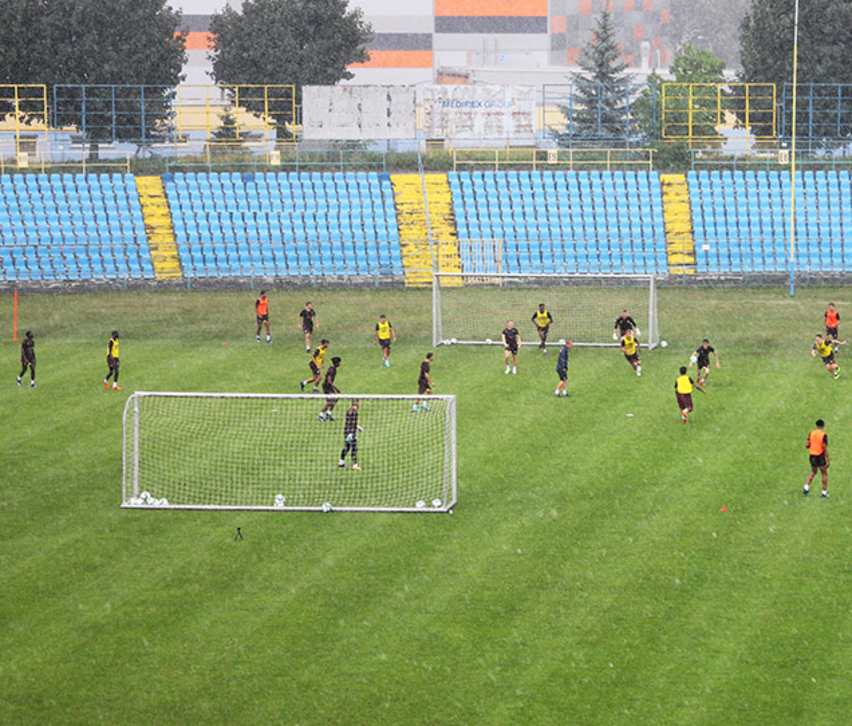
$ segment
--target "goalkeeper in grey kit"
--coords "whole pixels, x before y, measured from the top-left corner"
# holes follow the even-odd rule
[[[346,455],[351,452],[353,470],[360,471],[361,467],[357,461],[357,436],[359,432],[363,432],[363,428],[358,424],[358,412],[361,402],[357,399],[353,399],[350,407],[346,412],[344,428],[345,444],[340,456],[338,467],[344,468]]]

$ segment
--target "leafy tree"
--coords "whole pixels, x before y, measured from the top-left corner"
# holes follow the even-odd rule
[[[560,146],[568,146],[576,139],[624,139],[627,135],[627,97],[631,75],[625,72],[627,67],[618,44],[616,27],[609,7],[605,7],[604,11],[599,15],[590,41],[583,47],[578,61],[582,72],[572,74],[572,80],[580,100],[580,110],[574,110],[573,125],[571,121],[572,109],[564,105],[558,106],[569,125],[568,130],[553,132]]]
[[[52,105],[54,86],[70,84],[126,84],[138,87],[134,89],[87,89],[84,115],[82,90],[62,87],[56,95],[61,101],[51,111],[57,126],[72,126],[85,131],[86,138],[93,143],[108,140],[152,140],[169,117],[171,89],[179,83],[185,58],[185,35],[179,32],[181,15],[166,4],[166,0],[4,0],[0,5],[0,84],[47,84],[49,101]],[[40,104],[28,103],[23,112],[36,115]],[[8,101],[0,106],[0,113],[8,113],[12,108]],[[141,90],[142,85],[153,87]]]
[[[662,104],[664,79],[655,73],[649,74],[646,87],[640,97],[633,105],[633,113],[638,133],[647,141],[657,145],[656,167],[660,169],[681,169],[689,163],[689,146],[686,140],[677,140],[688,135],[707,138],[717,136],[716,128],[718,97],[715,88],[709,87],[702,93],[700,86],[697,95],[694,88],[690,103],[689,87],[671,84],[692,84],[697,83],[720,84],[725,82],[723,71],[726,63],[708,51],[687,45],[671,64],[670,71],[674,78],[665,88],[665,127]],[[686,125],[691,119],[691,125]]]
[[[719,136],[717,129],[719,98],[716,87],[710,86],[669,85],[666,89],[664,138],[674,138],[685,137],[706,139]],[[725,63],[707,50],[699,50],[690,45],[686,45],[681,54],[676,57],[669,68],[677,84],[725,84],[724,71]]]
[[[228,6],[212,16],[210,28],[214,38],[210,55],[213,77],[217,83],[228,85],[255,84],[286,84],[296,86],[298,95],[304,85],[330,85],[353,77],[347,66],[369,59],[364,47],[373,35],[370,25],[365,22],[361,8],[348,9],[348,0],[245,0],[240,13]],[[239,103],[259,115],[268,111],[281,127],[292,122],[292,98],[263,99],[261,93],[241,95]]]
[[[799,0],[798,69],[798,84],[823,83],[852,84],[852,3],[847,0]],[[792,82],[793,68],[794,0],[753,0],[750,12],[745,17],[741,26],[742,81],[749,82],[776,83],[780,98],[783,84]],[[828,123],[833,135],[837,135],[837,96],[832,99],[818,99],[815,105],[818,111],[836,123]],[[840,128],[839,136],[849,136],[852,132],[852,101],[847,93],[843,115],[847,121]],[[755,128],[756,133],[763,135],[773,132],[771,127]],[[791,120],[788,108],[786,122],[789,130]],[[807,127],[803,123],[799,131],[805,135]]]

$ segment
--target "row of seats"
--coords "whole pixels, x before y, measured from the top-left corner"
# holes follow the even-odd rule
[[[165,175],[165,187],[184,275],[191,277],[264,275],[401,275],[403,270],[392,184],[387,174],[361,173],[217,173]],[[462,250],[473,240],[496,239],[505,272],[667,272],[661,184],[657,174],[626,172],[577,173],[546,172],[452,173],[448,175],[456,226]],[[148,278],[154,277],[141,206],[132,174],[0,175],[0,276],[5,280]],[[791,222],[788,173],[710,171],[687,174],[698,272],[784,271],[788,265]],[[803,172],[796,177],[796,266],[815,271],[852,271],[852,176],[847,172]],[[462,252],[463,264],[472,264]]]
[[[756,272],[786,269],[790,255],[790,240],[792,224],[791,194],[792,184],[789,173],[712,171],[708,172],[691,172],[687,174],[698,272]],[[798,269],[818,271],[852,271],[852,178],[848,172],[807,171],[797,173],[795,180],[796,213],[795,232],[796,241],[795,258]]]
[[[263,270],[262,274],[298,275],[311,274],[333,275],[402,274],[399,237],[392,186],[388,174],[359,172],[332,174],[243,173],[177,174],[166,180],[166,193],[172,215],[176,239],[186,275],[242,275],[247,270]]]
[[[459,239],[463,240],[496,239],[505,241],[507,252],[504,258],[510,271],[528,272],[573,271],[662,273],[667,272],[663,210],[659,177],[655,174],[623,172],[586,173],[528,172],[485,173],[449,173]],[[516,261],[510,243],[527,243],[535,251],[528,257],[519,255]]]

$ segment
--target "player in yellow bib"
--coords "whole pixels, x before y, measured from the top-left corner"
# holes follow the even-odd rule
[[[818,355],[828,371],[833,375],[836,380],[839,376],[839,368],[834,357],[834,348],[832,345],[832,340],[830,336],[824,337],[818,334],[815,337],[815,342],[810,353],[814,358]]]
[[[641,376],[641,361],[640,357],[641,347],[639,340],[634,337],[633,329],[628,329],[621,338],[621,350],[624,354],[626,359],[636,371],[636,376]]]
[[[315,350],[309,365],[312,375],[310,378],[300,382],[301,391],[304,391],[305,386],[309,383],[313,383],[313,393],[319,393],[319,385],[322,375],[322,370],[324,363],[324,359],[329,346],[329,341],[326,339],[322,339],[320,346]]]
[[[545,355],[547,352],[546,343],[550,325],[553,321],[552,315],[546,308],[545,304],[541,303],[533,314],[531,319],[535,326],[540,339],[540,348]]]
[[[675,386],[676,396],[682,416],[682,423],[686,425],[688,413],[693,410],[692,393],[695,387],[703,393],[707,393],[700,385],[696,383],[689,377],[686,366],[680,367],[680,376],[676,379]]]
[[[108,342],[107,357],[107,362],[109,370],[107,375],[103,381],[105,388],[110,389],[109,380],[113,376],[113,390],[122,390],[118,384],[120,364],[119,341],[119,332],[114,329]]]
[[[396,333],[392,325],[385,315],[381,314],[378,322],[375,327],[374,336],[374,345],[380,344],[382,348],[382,358],[384,367],[390,367],[389,358],[391,350],[391,338],[395,344],[397,340]]]

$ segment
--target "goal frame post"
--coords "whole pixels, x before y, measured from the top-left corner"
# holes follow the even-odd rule
[[[140,418],[140,401],[149,397],[172,398],[297,400],[305,400],[320,403],[331,397],[325,394],[262,394],[258,393],[137,391],[128,397],[124,407],[122,429],[122,509],[245,511],[304,512],[324,511],[323,505],[311,506],[172,504],[164,505],[130,503],[130,498],[138,498],[145,484],[140,484],[139,438]],[[441,506],[409,507],[391,506],[387,507],[357,506],[342,505],[333,507],[334,512],[427,513],[446,513],[451,511],[458,501],[457,482],[457,424],[456,395],[371,394],[341,393],[332,396],[342,401],[356,399],[360,401],[378,400],[423,401],[446,401],[446,412],[444,418],[444,464]],[[132,456],[128,451],[128,444],[132,441]]]
[[[529,280],[542,282],[537,288],[532,287],[528,289],[548,289],[547,280],[562,283],[569,281],[576,281],[575,287],[591,290],[605,288],[594,285],[595,281],[610,281],[615,284],[607,286],[609,290],[619,286],[619,283],[646,282],[648,292],[647,325],[643,346],[650,350],[656,349],[660,341],[658,322],[657,290],[656,275],[651,274],[603,273],[513,273],[447,272],[434,271],[432,281],[433,333],[433,346],[447,345],[450,339],[445,332],[442,304],[442,281],[447,280],[459,281],[459,283],[446,286],[455,289],[465,286],[465,279],[475,280],[469,287],[482,290],[484,277],[495,280],[495,288],[506,282]],[[581,347],[619,347],[620,343],[613,341],[592,342],[573,339],[573,345]],[[488,340],[470,339],[455,339],[452,345],[489,345]],[[552,287],[565,287],[563,283]]]

